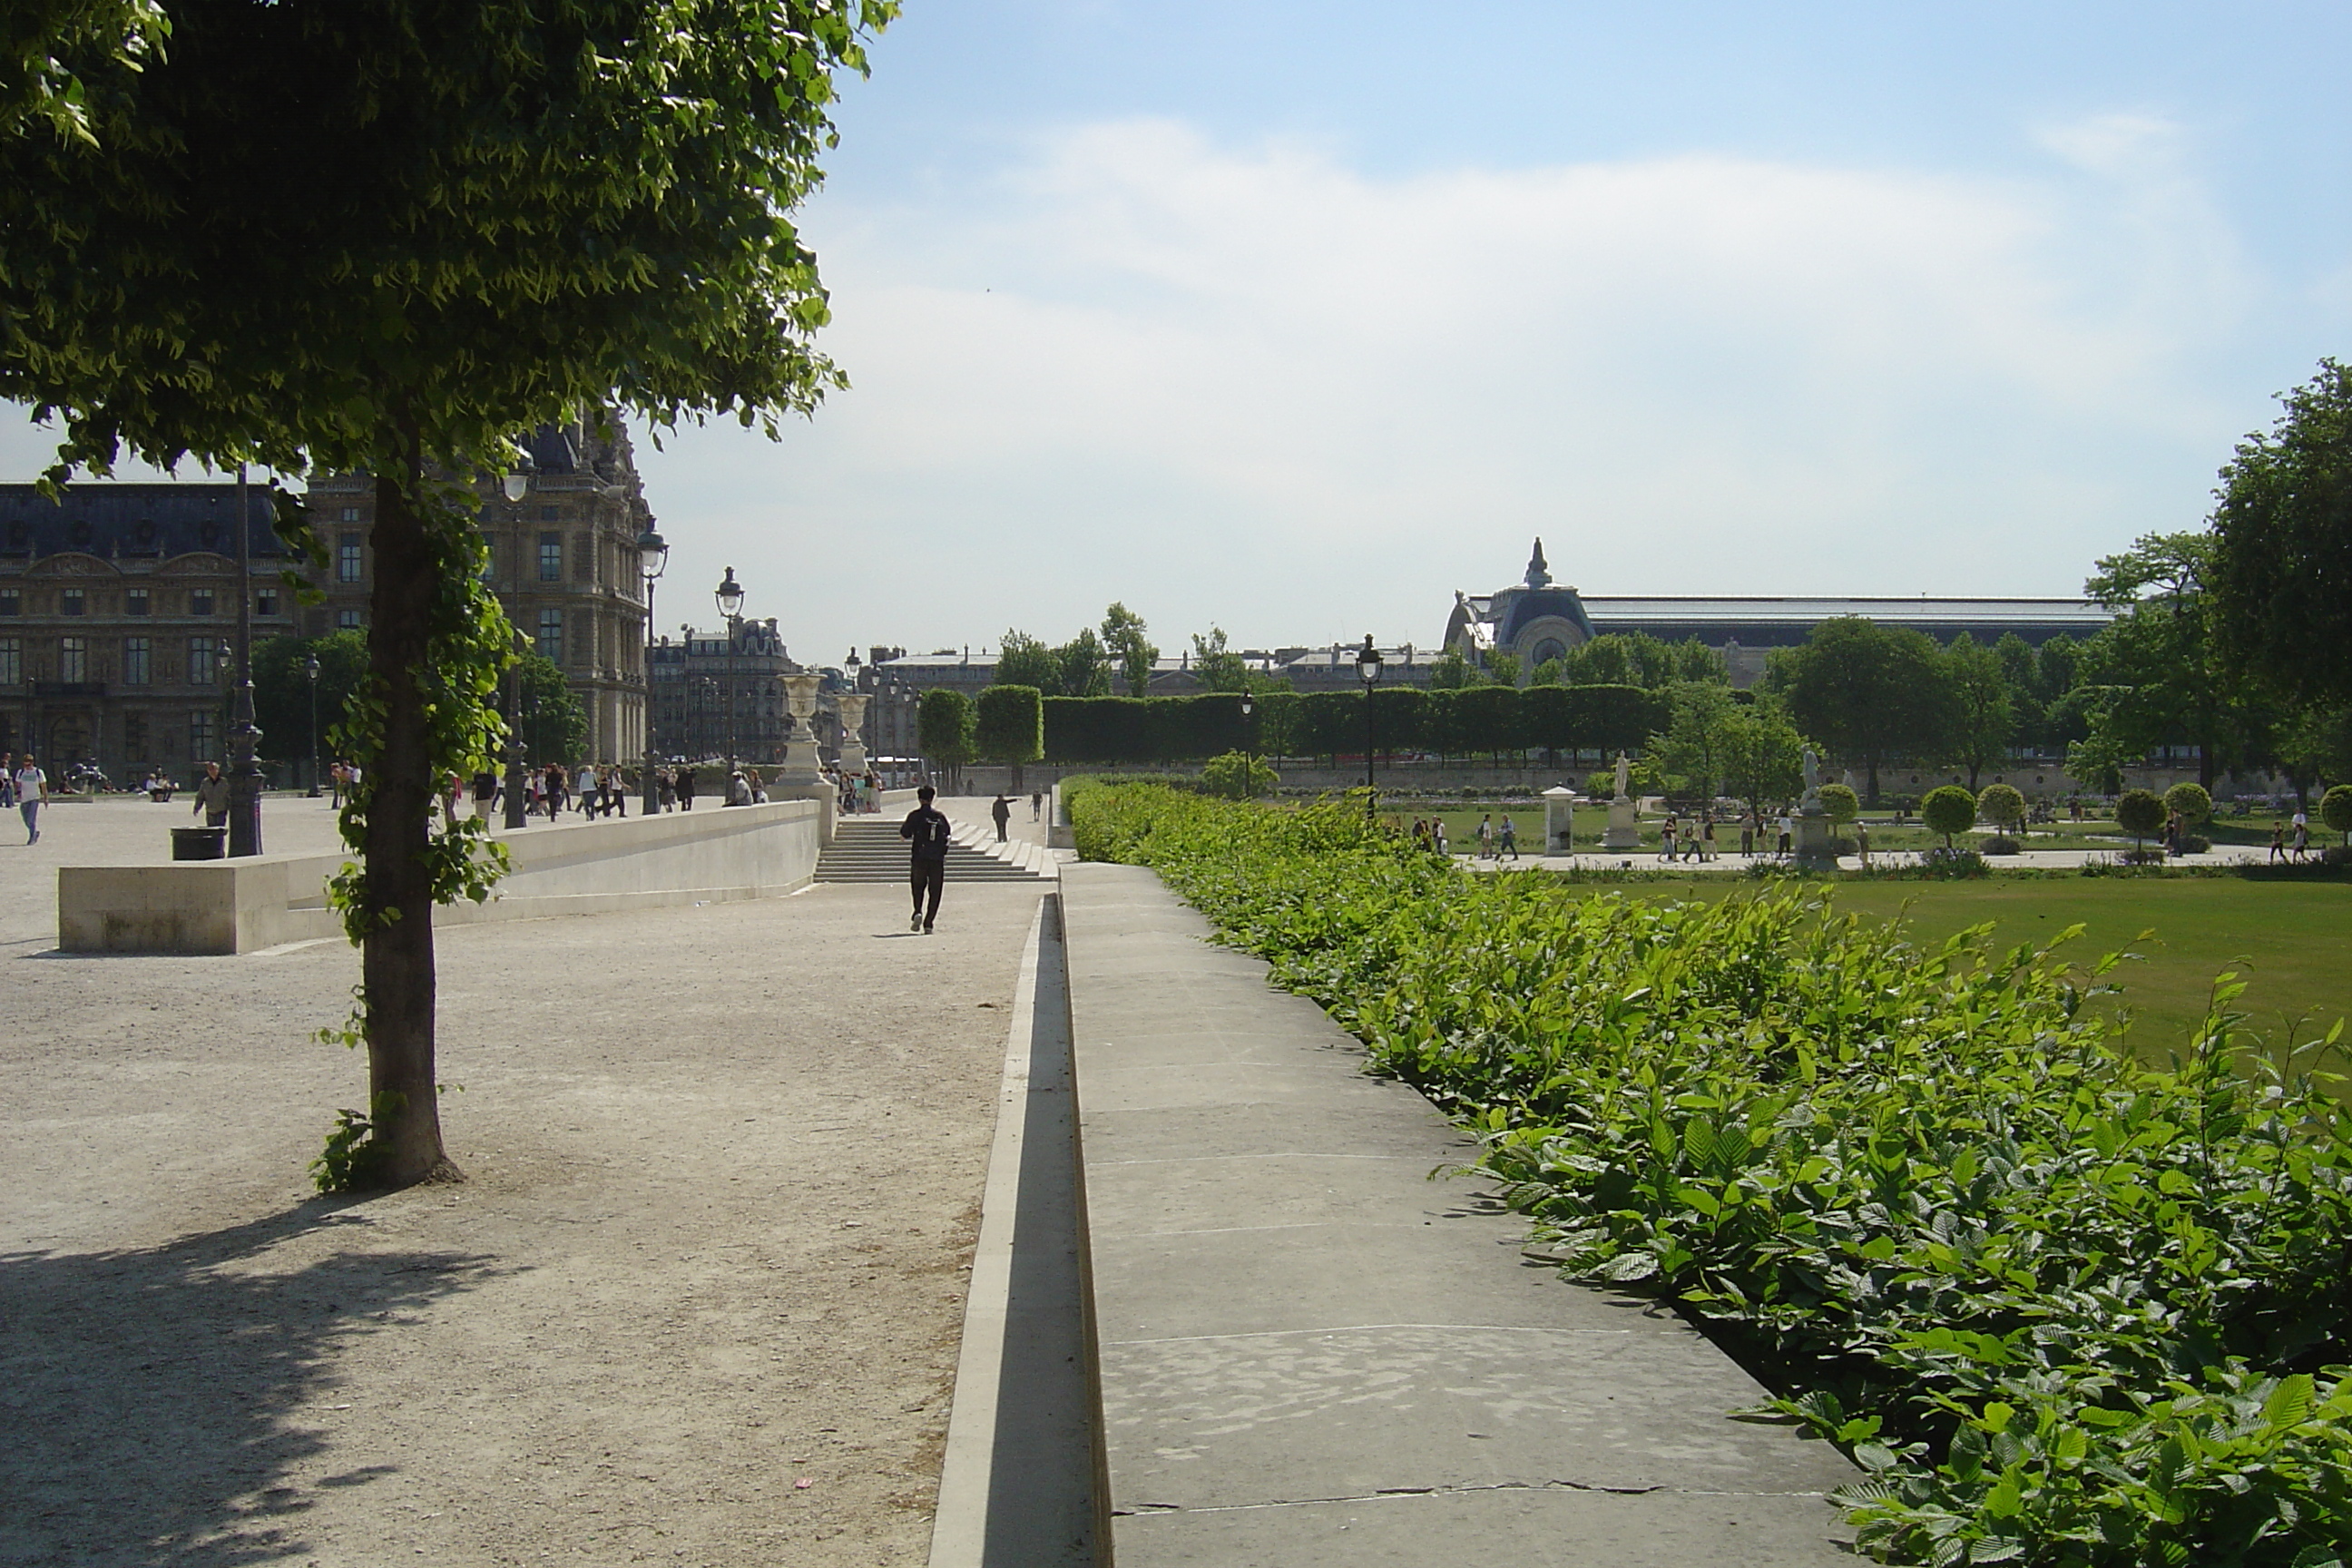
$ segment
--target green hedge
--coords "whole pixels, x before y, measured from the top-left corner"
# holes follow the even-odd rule
[[[1292,756],[1361,755],[1367,739],[1362,692],[1274,693],[1258,699],[1255,721],[1242,718],[1238,694],[1217,694],[1183,698],[1045,698],[1045,758],[1056,763],[1142,763],[1198,760],[1236,750]],[[1636,751],[1672,721],[1669,700],[1663,694],[1631,686],[1508,688],[1494,686],[1443,691],[1407,687],[1376,689],[1373,694],[1373,743],[1381,752],[1419,751],[1454,757],[1493,755],[1535,749],[1594,752]]]
[[[2144,1067],[2084,995],[2115,961],[2072,968],[2052,946],[1992,950],[1986,927],[1937,943],[1822,910],[1817,887],[1687,905],[1575,894],[1540,873],[1469,876],[1399,844],[1349,807],[1279,809],[1116,785],[1083,795],[1073,815],[1083,854],[1152,865],[1231,942],[1266,956],[1279,983],[1316,999],[1369,1045],[1376,1069],[1402,1076],[1480,1135],[1483,1161],[1570,1274],[1658,1293],[1701,1315],[1780,1392],[1774,1407],[1852,1454],[1865,1476],[1840,1494],[1865,1553],[1900,1563],[2339,1565],[2352,1530],[2351,1117],[2308,1073],[2335,1044],[2281,1053],[2252,1080],[2235,1068],[2264,1055],[2227,1006],[2243,988],[2224,976],[2214,1015],[2164,1071]]]

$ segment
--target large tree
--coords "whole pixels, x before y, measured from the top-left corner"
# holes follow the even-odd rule
[[[894,12],[887,0],[480,0],[462,7],[412,0],[177,0],[166,53],[135,69],[110,37],[59,45],[58,68],[80,83],[90,138],[18,134],[0,139],[0,394],[64,421],[60,465],[107,473],[124,448],[151,462],[368,472],[375,483],[369,689],[346,729],[367,779],[342,818],[360,864],[334,890],[362,958],[370,1106],[341,1142],[344,1175],[360,1184],[404,1184],[446,1167],[436,1096],[434,904],[487,892],[497,869],[469,817],[440,829],[431,810],[436,776],[478,767],[499,734],[493,701],[512,635],[478,574],[483,553],[471,515],[475,478],[517,461],[516,432],[632,409],[660,427],[721,414],[770,431],[841,381],[809,342],[827,312],[814,262],[790,216],[818,181],[836,70],[863,68],[862,38]],[[317,540],[296,508],[282,510],[281,531],[316,557]]]
[[[2213,625],[2226,659],[2297,705],[2352,702],[2352,368],[2329,358],[2312,381],[2285,395],[2273,432],[2247,436],[2221,473],[2208,578],[2213,599]]]
[[[996,684],[1015,685],[1034,689],[1044,696],[1081,695],[1064,691],[1057,652],[1032,635],[1010,628],[1003,635],[992,678]]]
[[[1955,705],[1942,650],[1923,634],[1910,628],[1884,626],[1861,616],[1827,619],[1814,627],[1805,644],[1774,654],[1768,671],[1768,687],[1782,697],[1795,723],[1843,758],[1861,761],[1866,769],[1868,804],[1878,803],[1880,765],[1896,757],[1937,757],[1949,744]]]
[[[1100,627],[1100,641],[1110,660],[1115,663],[1128,685],[1128,695],[1141,698],[1149,695],[1149,688],[1160,649],[1147,639],[1145,621],[1119,602],[1109,605]]]
[[[2200,783],[2210,791],[2219,772],[2262,751],[2275,710],[2225,664],[2217,638],[2217,606],[2208,585],[2216,539],[2209,532],[2144,535],[2127,551],[2102,558],[2084,588],[2088,596],[2117,612],[2116,618],[2083,646],[2074,701],[2087,721],[2087,733],[2069,752],[2095,771],[2107,774],[2164,745],[2194,745],[2200,753]]]
[[[2014,650],[1983,647],[1963,631],[1945,649],[1944,658],[1952,716],[1948,749],[1951,757],[1967,767],[1970,792],[1978,789],[1980,773],[2004,756],[2018,729],[2016,699],[2008,668],[2015,658]]]

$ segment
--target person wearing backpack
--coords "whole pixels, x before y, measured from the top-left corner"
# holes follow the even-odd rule
[[[910,843],[910,883],[914,905],[909,930],[931,935],[944,885],[944,868],[951,829],[948,817],[935,808],[936,789],[926,784],[918,792],[919,805],[905,818],[898,832]]]

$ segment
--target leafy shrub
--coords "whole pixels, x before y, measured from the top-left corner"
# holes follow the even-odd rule
[[[1860,813],[1860,800],[1852,787],[1840,782],[1821,786],[1819,794],[1822,805],[1834,823],[1853,822]]]
[[[2105,1568],[2189,1563],[2316,1568],[2352,1539],[2352,1352],[2342,1280],[2352,1263],[2352,1116],[2311,1075],[2339,1037],[2263,1058],[2230,1008],[2243,988],[2223,975],[2209,1019],[2167,1068],[2142,1066],[2087,999],[2117,960],[2074,967],[2051,945],[1994,950],[1985,926],[1933,943],[1827,911],[1810,882],[1699,905],[1572,894],[1544,876],[1466,877],[1408,851],[1347,805],[1254,808],[1160,790],[1098,788],[1079,802],[1079,841],[1093,854],[1152,865],[1234,944],[1265,955],[1278,982],[1316,999],[1398,1074],[1480,1135],[1483,1161],[1570,1273],[1655,1291],[1706,1317],[1782,1391],[1775,1405],[1849,1450],[1867,1475],[1842,1495],[1866,1553],[1899,1563],[2025,1562]]]
[[[1982,855],[2014,855],[2021,852],[2022,845],[2019,839],[2005,834],[1997,834],[1988,837],[1979,842],[1977,852]]]
[[[1941,786],[1928,793],[1921,804],[1922,821],[1928,830],[1943,835],[1948,848],[1955,836],[1969,829],[1976,820],[1977,798],[1964,787],[1955,784]]]
[[[1209,761],[1203,765],[1200,787],[1209,795],[1229,799],[1240,799],[1271,793],[1280,783],[1277,773],[1263,760],[1241,752],[1230,752]]]
[[[2162,799],[2147,790],[2136,789],[2122,794],[2116,802],[2114,816],[2118,827],[2138,841],[2160,832],[2166,820],[2167,809]]]
[[[2203,787],[2192,782],[2184,781],[2171,786],[2163,795],[2163,802],[2168,813],[2179,814],[2185,825],[2193,826],[2210,819],[2212,812],[2212,797]]]
[[[2331,787],[2321,799],[2319,815],[2324,826],[2345,835],[2347,844],[2352,844],[2352,784],[2338,784]]]
[[[2003,783],[1996,783],[1987,786],[1977,797],[1977,813],[1982,819],[2003,830],[2013,830],[2025,821],[2027,807],[2023,795],[2013,786]],[[2002,852],[2014,853],[2014,848]]]

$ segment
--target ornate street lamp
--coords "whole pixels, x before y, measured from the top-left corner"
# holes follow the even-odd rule
[[[318,709],[318,683],[321,667],[316,655],[314,651],[306,657],[304,667],[309,690],[310,757],[310,782],[307,797],[315,800],[320,796]]]
[[[1244,798],[1254,798],[1255,742],[1255,739],[1254,718],[1255,708],[1254,696],[1245,691],[1240,698],[1239,710],[1244,724]]]
[[[728,566],[714,595],[719,612],[727,623],[729,635],[727,666],[727,804],[733,805],[733,780],[736,771],[736,650],[740,631],[740,613],[744,596],[742,588],[736,581],[732,567]]]
[[[1367,634],[1355,659],[1357,671],[1364,689],[1366,720],[1367,816],[1375,815],[1376,789],[1374,772],[1373,694],[1382,674],[1383,659],[1374,645],[1371,636]]]
[[[668,548],[664,539],[649,525],[636,542],[645,589],[645,658],[643,674],[644,773],[642,815],[656,816],[659,810],[658,762],[654,725],[654,603],[656,584],[665,570]]]
[[[231,857],[253,857],[262,853],[261,812],[262,776],[255,754],[260,732],[256,721],[251,664],[253,589],[250,579],[250,516],[247,509],[247,468],[240,463],[237,474],[237,516],[236,523],[236,565],[238,599],[234,700],[232,718],[228,853]]]

